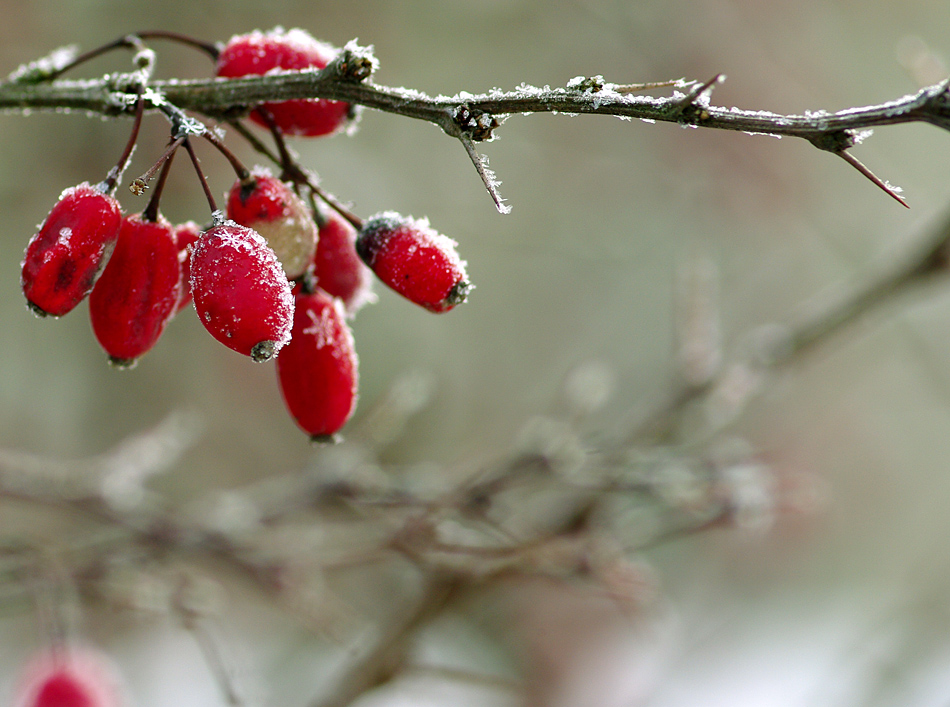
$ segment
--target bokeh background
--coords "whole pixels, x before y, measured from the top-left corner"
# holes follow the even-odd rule
[[[429,403],[382,453],[391,465],[474,465],[509,448],[527,419],[562,405],[564,381],[576,367],[593,363],[610,372],[612,396],[591,427],[609,428],[669,388],[677,373],[673,326],[677,268],[696,252],[716,264],[726,353],[755,325],[790,320],[827,293],[869,277],[889,253],[926,235],[950,204],[950,137],[927,125],[881,128],[855,154],[904,191],[912,209],[902,209],[845,164],[803,142],[583,116],[513,116],[485,149],[513,211],[498,215],[461,147],[428,124],[366,110],[356,135],[292,144],[303,163],[319,172],[323,185],[363,215],[391,209],[423,217],[458,241],[476,288],[466,306],[436,317],[385,291],[353,324],[361,363],[361,400],[354,427],[405,375],[432,386]],[[947,558],[950,512],[950,282],[893,302],[804,358],[772,384],[730,431],[779,469],[820,481],[824,501],[814,513],[778,523],[769,533],[716,532],[664,545],[643,558],[654,570],[663,607],[648,620],[613,621],[556,596],[533,594],[461,619],[432,644],[495,664],[524,661],[532,641],[543,644],[557,670],[550,705],[938,705],[950,702],[950,575]],[[929,0],[753,2],[749,0],[475,0],[461,4],[423,0],[118,2],[41,0],[0,5],[0,74],[68,43],[90,48],[133,30],[167,29],[215,41],[255,28],[299,26],[338,46],[353,38],[376,47],[379,83],[447,94],[529,84],[558,86],[581,74],[628,82],[727,75],[712,102],[788,114],[885,102],[943,78],[941,60],[950,56],[950,5]],[[91,334],[84,308],[58,321],[36,320],[24,307],[18,279],[23,247],[64,187],[104,176],[123,146],[129,125],[75,114],[9,114],[0,129],[0,447],[68,459],[94,455],[180,409],[196,412],[204,421],[204,436],[177,468],[155,482],[180,502],[304,466],[315,453],[283,409],[271,366],[253,364],[213,342],[188,311],[171,324],[159,345],[131,371],[111,370]],[[134,705],[224,705],[188,634],[174,623],[91,614],[87,627],[94,641],[117,657]],[[318,639],[300,640],[275,610],[251,603],[227,643],[264,704],[306,705],[327,678]],[[373,697],[372,704],[517,704],[510,693],[431,684]],[[0,684],[9,691],[36,635],[34,618],[11,609],[0,627]],[[195,178],[180,160],[162,203],[170,220],[204,219],[208,211]],[[159,77],[207,76],[207,60],[186,48],[156,42]],[[160,155],[168,131],[161,116],[148,117],[129,176],[140,174]],[[211,149],[201,151],[214,191],[223,194],[234,177]],[[20,507],[6,511],[10,532],[27,532],[36,518]],[[76,72],[91,75],[127,67],[119,52]],[[247,160],[256,160],[236,134],[229,141]],[[120,198],[130,212],[145,206],[127,193]],[[930,52],[929,67],[910,60]]]

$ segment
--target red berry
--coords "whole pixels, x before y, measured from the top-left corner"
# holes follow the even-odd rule
[[[217,76],[231,78],[253,75],[262,75],[275,70],[323,69],[336,55],[339,50],[315,39],[304,30],[277,28],[266,33],[257,31],[231,38],[217,59]],[[321,136],[336,132],[346,125],[353,111],[349,103],[323,99],[296,99],[286,101],[265,103],[261,106],[269,111],[277,124],[285,134],[301,136]],[[250,116],[252,120],[266,127],[267,123],[258,113],[252,112]]]
[[[15,704],[19,707],[117,707],[120,701],[117,682],[112,665],[101,656],[88,650],[77,651],[63,648],[56,652],[46,651],[27,665]]]
[[[179,312],[192,302],[190,275],[190,259],[194,244],[200,235],[201,227],[193,221],[189,221],[176,227],[174,231],[177,246],[180,269],[180,286],[179,297],[175,312]]]
[[[91,290],[116,241],[122,217],[120,205],[115,198],[86,183],[65,190],[44,222],[28,244],[22,265],[21,284],[30,308],[39,315],[61,316],[72,310]]]
[[[233,350],[252,357],[256,361],[265,361],[273,357],[290,339],[294,302],[289,283],[276,257],[262,237],[253,230],[230,221],[226,221],[204,232],[195,243],[191,258],[191,282],[194,304],[200,320],[212,336]]]
[[[426,219],[415,219],[392,212],[387,212],[374,216],[365,222],[357,238],[356,249],[362,259],[384,283],[411,301],[433,312],[445,312],[463,302],[473,287],[467,279],[464,262],[458,256],[455,241],[432,230]]]
[[[280,389],[288,409],[298,425],[315,440],[321,441],[331,437],[348,421],[356,406],[358,382],[358,362],[352,334],[345,321],[342,302],[318,288],[313,294],[299,293],[296,298],[292,337],[277,357],[277,370]]]
[[[248,182],[236,181],[229,194],[227,208],[228,218],[259,233],[275,253],[289,279],[294,279],[303,275],[312,261],[317,245],[317,227],[311,211],[297,195],[281,180],[271,175],[265,170],[256,170]]]
[[[124,367],[133,365],[137,359],[153,347],[176,310],[180,292],[180,275],[179,250],[171,225],[163,219],[155,222],[144,220],[138,214],[123,219],[114,252],[90,294],[89,309],[93,330],[98,341],[109,355],[112,363]]]
[[[318,286],[332,296],[338,297],[343,301],[348,316],[352,316],[365,304],[375,301],[376,297],[371,288],[372,283],[371,272],[358,256],[355,246],[356,240],[356,231],[349,223],[335,212],[331,212],[320,227],[316,253],[314,259],[314,273]]]

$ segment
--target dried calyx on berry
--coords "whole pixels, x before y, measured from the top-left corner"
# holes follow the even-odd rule
[[[317,442],[332,440],[334,434],[349,420],[356,406],[358,383],[358,361],[352,334],[345,320],[343,302],[318,288],[311,293],[299,287],[295,299],[295,311],[291,340],[279,353],[276,365],[280,390],[289,411],[299,426]]]
[[[120,205],[114,197],[104,191],[104,185],[93,186],[88,183],[82,183],[63,192],[44,222],[27,245],[21,273],[21,285],[29,307],[38,315],[62,316],[70,311],[90,293],[115,244],[122,219]]]
[[[314,38],[302,29],[285,30],[279,27],[265,33],[257,31],[232,37],[218,56],[216,74],[220,77],[234,78],[250,75],[261,75],[277,70],[323,69],[335,58],[339,50]],[[356,115],[356,108],[345,102],[322,99],[295,99],[286,101],[265,103],[260,106],[271,115],[275,124],[286,134],[312,137],[332,134],[344,128]],[[268,122],[258,110],[250,114],[251,120],[266,127]]]
[[[305,273],[313,258],[317,247],[318,230],[311,211],[289,186],[265,169],[258,168],[246,179],[238,179],[229,192],[227,204],[228,218],[259,233],[275,253],[289,279],[296,279]]]
[[[367,304],[375,302],[377,298],[372,289],[372,273],[356,253],[356,229],[335,211],[330,211],[321,217],[317,247],[313,262],[313,274],[319,287],[329,294],[342,300],[348,317],[353,317],[360,308]]]
[[[274,253],[261,236],[251,229],[230,221],[224,221],[203,232],[193,247],[190,264],[192,296],[199,319],[212,336],[228,347],[259,362],[269,360],[290,340],[294,303],[290,285]]]
[[[433,312],[446,312],[465,301],[473,286],[467,279],[464,262],[458,256],[455,241],[433,230],[426,219],[416,219],[393,212],[385,212],[369,218],[361,227],[356,244],[356,251],[381,281],[411,301]]]
[[[132,215],[123,220],[114,252],[90,294],[89,311],[94,334],[114,365],[128,368],[153,347],[176,312],[181,290],[181,269],[178,246],[172,226],[163,218],[152,221],[140,215]]]

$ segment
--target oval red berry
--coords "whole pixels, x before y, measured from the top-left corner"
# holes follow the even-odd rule
[[[434,231],[425,219],[415,219],[392,212],[387,212],[368,219],[361,228],[356,245],[357,253],[381,281],[411,301],[433,312],[439,313],[448,311],[464,301],[473,287],[466,277],[465,264],[457,254],[455,241]]]
[[[195,243],[191,258],[191,281],[193,301],[200,320],[212,336],[228,347],[257,361],[269,360],[290,340],[294,303],[290,285],[274,253],[259,234],[229,220],[204,232]]]
[[[312,261],[317,245],[317,227],[310,209],[284,182],[263,170],[256,170],[249,181],[237,180],[230,191],[227,206],[228,218],[259,233],[275,253],[289,279],[297,278],[304,274]]]
[[[178,253],[180,272],[179,298],[176,307],[176,314],[192,302],[190,275],[190,260],[193,247],[201,232],[200,226],[191,220],[176,227],[174,231]]]
[[[103,656],[89,649],[61,646],[56,650],[47,650],[35,657],[25,668],[14,703],[18,707],[116,707],[121,703],[119,685],[114,666]]]
[[[219,56],[217,62],[217,76],[231,78],[252,75],[261,75],[277,70],[322,69],[335,57],[338,51],[330,45],[319,41],[301,29],[284,30],[279,28],[266,33],[256,32],[232,37]],[[337,132],[349,122],[353,111],[349,103],[324,99],[297,99],[279,102],[269,102],[261,105],[273,116],[275,122],[285,134],[315,137]],[[252,120],[266,127],[268,123],[256,111],[249,114]]]
[[[372,273],[356,253],[356,231],[350,224],[335,212],[330,212],[319,229],[318,243],[313,262],[314,266],[313,272],[318,286],[332,296],[340,298],[345,306],[347,316],[352,317],[363,305],[376,301],[376,296],[372,291]]]
[[[179,250],[171,224],[162,219],[156,222],[143,220],[139,214],[123,219],[114,253],[90,294],[89,311],[94,334],[114,365],[128,367],[155,345],[168,322],[175,313],[180,294],[180,276]]]
[[[280,389],[288,409],[298,425],[315,440],[323,440],[330,437],[345,425],[356,407],[358,383],[358,361],[352,334],[345,321],[342,302],[319,289],[312,294],[297,294],[296,299],[292,338],[277,357],[277,370]]]
[[[114,247],[122,218],[120,205],[115,198],[86,182],[65,191],[27,246],[21,272],[21,285],[29,305],[37,314],[59,316],[66,314],[88,295]]]

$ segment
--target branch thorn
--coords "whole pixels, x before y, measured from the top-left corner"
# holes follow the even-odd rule
[[[859,172],[906,208],[910,208],[909,204],[900,194],[900,189],[879,178],[868,168],[847,150],[840,150],[834,152],[859,171]]]
[[[704,94],[726,79],[723,73],[718,73],[707,81],[694,87],[687,95],[676,104],[674,114],[680,114],[690,107]]]
[[[499,183],[495,176],[494,172],[487,166],[487,158],[476,151],[473,140],[464,135],[458,137],[470,158],[494,203],[499,213],[506,214],[511,211],[511,206],[505,204],[498,190]]]

